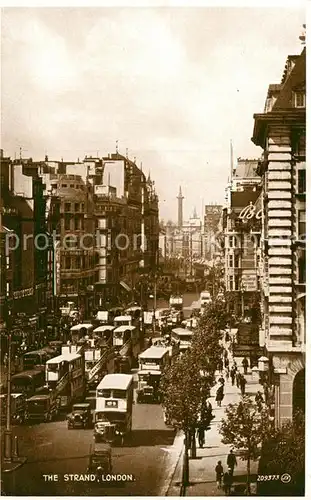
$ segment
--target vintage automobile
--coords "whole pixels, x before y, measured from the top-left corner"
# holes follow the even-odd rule
[[[112,443],[115,441],[116,435],[116,424],[113,424],[106,421],[98,421],[95,423],[94,430],[94,438],[96,443],[101,442]]]
[[[94,428],[94,437],[95,443],[103,442],[111,444],[116,443],[122,444],[123,446],[126,432],[122,425],[105,421],[96,421]]]
[[[68,424],[68,429],[77,428],[77,427],[88,428],[92,427],[92,420],[93,420],[91,411],[91,407],[89,403],[81,403],[77,404],[73,404],[72,411],[67,417]]]
[[[89,458],[89,462],[88,466],[87,473],[95,474],[100,480],[103,474],[111,474],[112,470],[111,447],[108,443],[96,443],[93,449],[90,454]]]

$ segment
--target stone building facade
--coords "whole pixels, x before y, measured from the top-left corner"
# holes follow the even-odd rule
[[[305,149],[306,127],[305,103],[306,81],[306,49],[300,55],[288,57],[281,83],[269,86],[264,113],[254,115],[253,143],[263,148],[263,155],[258,167],[258,174],[262,177],[263,200],[262,253],[262,264],[263,274],[262,285],[264,342],[267,356],[270,362],[269,379],[274,394],[275,412],[275,419],[277,426],[292,417],[295,410],[304,408],[305,360],[305,290],[306,275],[305,224],[306,164]]]

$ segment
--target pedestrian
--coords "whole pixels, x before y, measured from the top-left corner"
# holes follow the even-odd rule
[[[205,443],[205,435],[204,426],[203,422],[200,422],[197,431],[197,435],[200,448],[204,448],[203,447]]]
[[[247,374],[247,370],[249,365],[248,361],[246,357],[244,357],[242,361],[242,363],[244,370],[244,374]]]
[[[225,368],[227,369],[229,366],[229,361],[228,357],[226,357],[224,363]]]
[[[223,470],[222,464],[219,460],[215,468],[216,476],[216,480],[218,489],[220,489],[222,484]]]
[[[245,394],[246,379],[245,379],[244,375],[240,375],[240,383],[241,395],[244,396]]]
[[[230,372],[229,367],[227,367],[225,372],[226,380],[228,381],[230,376]]]
[[[234,469],[236,465],[237,467],[237,462],[236,455],[234,454],[232,449],[231,449],[227,457],[227,462],[228,468],[230,471],[231,476],[233,477]]]
[[[221,372],[222,372],[223,368],[223,362],[220,358],[218,365],[218,371]]]
[[[236,382],[237,388],[240,388],[240,383],[241,373],[238,371],[237,370],[236,377]]]
[[[224,397],[224,386],[221,384],[218,388],[217,390],[215,400],[216,398],[217,406],[221,407],[221,403]]]
[[[255,401],[257,405],[259,411],[263,410],[262,409],[264,400],[263,397],[262,393],[259,391],[258,391],[255,396]]]
[[[232,385],[233,387],[235,383],[235,379],[236,373],[234,369],[234,367],[232,367],[230,371],[230,375],[232,383]]]
[[[226,384],[225,383],[225,380],[222,375],[219,379],[219,383],[222,385]]]
[[[229,496],[231,492],[232,480],[232,476],[230,472],[230,469],[228,469],[228,472],[225,472],[223,478],[223,484],[225,495],[227,495]]]

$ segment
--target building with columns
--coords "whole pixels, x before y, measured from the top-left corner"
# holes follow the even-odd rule
[[[306,251],[305,247],[306,219],[305,201],[306,189],[306,155],[305,150],[306,128],[306,48],[297,56],[288,55],[281,83],[269,86],[264,112],[254,115],[254,127],[252,141],[263,149],[262,159],[259,163],[257,171],[262,181],[262,236],[261,241],[263,326],[265,351],[269,362],[268,378],[274,399],[276,425],[282,424],[286,419],[291,419],[296,409],[304,410],[305,400],[305,345]]]

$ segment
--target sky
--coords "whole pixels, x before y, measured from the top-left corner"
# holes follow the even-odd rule
[[[104,7],[100,8],[29,8],[4,8],[1,15],[2,113],[1,129],[2,147],[6,156],[19,157],[21,147],[22,156],[40,160],[47,154],[51,160],[63,159],[74,161],[87,155],[104,156],[115,151],[117,139],[120,153],[141,164],[146,174],[151,173],[160,200],[160,218],[177,220],[177,197],[180,185],[184,196],[184,219],[189,218],[195,206],[200,215],[204,204],[224,202],[224,192],[230,169],[230,139],[233,143],[234,158],[259,158],[262,150],[251,142],[253,127],[253,114],[263,112],[268,85],[280,82],[288,54],[300,54],[302,47],[299,39],[306,16],[302,8],[175,7],[165,8]]]

